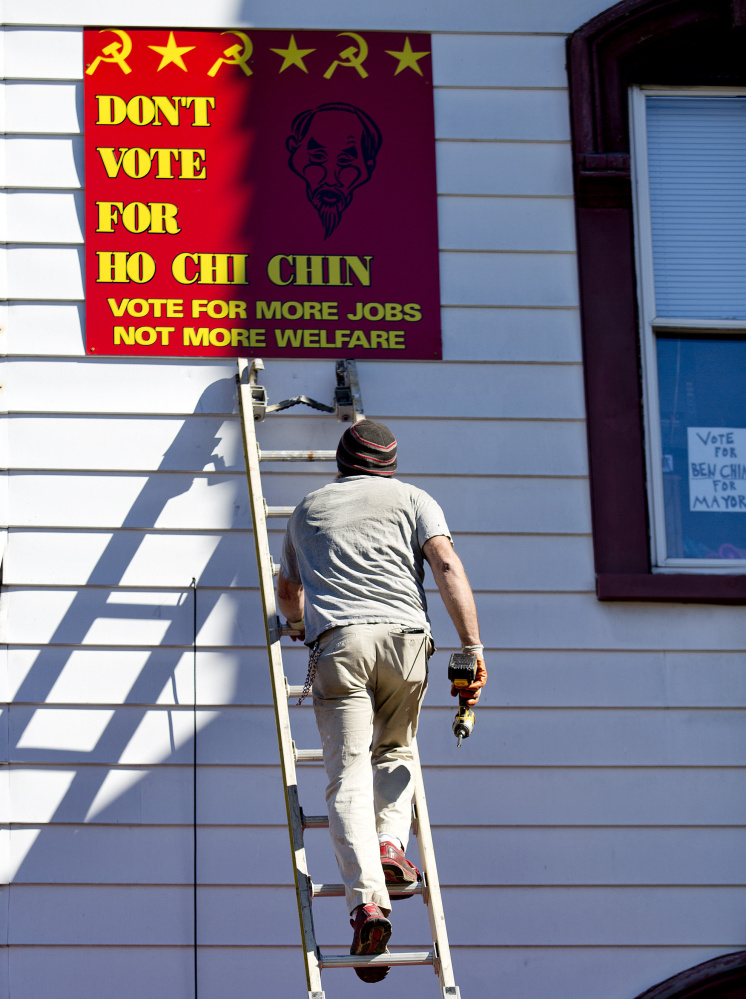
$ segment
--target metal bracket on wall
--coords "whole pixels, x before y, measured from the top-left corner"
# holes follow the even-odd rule
[[[354,423],[364,418],[363,407],[355,359],[339,359],[335,364],[336,380],[333,404],[329,405],[317,401],[305,395],[299,395],[269,406],[266,387],[256,384],[257,371],[265,369],[262,359],[256,358],[252,363],[249,374],[254,422],[263,422],[267,414],[281,411],[301,403],[324,413],[336,413],[338,421]]]

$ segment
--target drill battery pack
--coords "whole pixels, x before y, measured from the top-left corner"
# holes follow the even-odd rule
[[[477,674],[477,655],[470,653],[453,653],[450,658],[448,669],[448,678],[456,688],[464,688],[470,686],[476,678]]]

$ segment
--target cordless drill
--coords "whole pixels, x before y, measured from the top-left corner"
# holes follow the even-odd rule
[[[456,688],[467,688],[474,682],[477,676],[477,656],[470,653],[453,653],[450,658],[448,669],[448,678]],[[452,729],[458,741],[457,748],[461,747],[462,739],[468,737],[474,728],[475,720],[474,712],[466,705],[466,698],[459,694],[459,707],[453,722]]]

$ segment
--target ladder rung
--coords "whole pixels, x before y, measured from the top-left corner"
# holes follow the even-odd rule
[[[343,896],[345,892],[344,885],[340,884],[325,883],[323,884],[312,884],[312,897],[339,897]],[[417,895],[423,895],[423,887],[421,882],[418,883],[412,887],[406,888],[401,888],[397,886],[396,890],[389,889],[391,894],[396,898],[400,898],[400,896]]]
[[[299,749],[295,748],[294,753],[296,762],[323,761],[322,749]]]
[[[432,965],[434,961],[433,951],[417,951],[392,953],[371,956],[335,955],[324,955],[319,952],[319,963],[321,968],[343,968],[354,967],[406,965]]]
[[[277,517],[289,517],[293,512],[295,508],[291,506],[285,506],[269,507],[266,508],[266,515],[268,518]]]
[[[306,815],[304,812],[302,818],[303,828],[328,828],[329,824],[328,816],[324,815]]]
[[[336,451],[328,450],[261,450],[260,448],[258,452],[260,461],[336,461]]]
[[[287,693],[288,699],[294,699],[299,698],[302,696],[304,688],[302,685],[289,685],[287,688]]]

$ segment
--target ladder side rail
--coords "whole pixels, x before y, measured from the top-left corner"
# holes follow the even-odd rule
[[[262,491],[251,391],[251,379],[255,369],[242,357],[238,362],[238,395],[261,595],[264,613],[266,637],[287,813],[300,925],[309,993],[323,994],[311,905],[311,881],[309,877],[303,840],[303,830],[285,682],[264,503]]]
[[[412,745],[415,780],[414,798],[417,822],[416,834],[420,856],[427,880],[427,908],[433,940],[437,951],[438,964],[437,969],[443,997],[458,995],[458,991],[445,991],[455,989],[455,983],[436,862],[417,743],[415,738]]]

